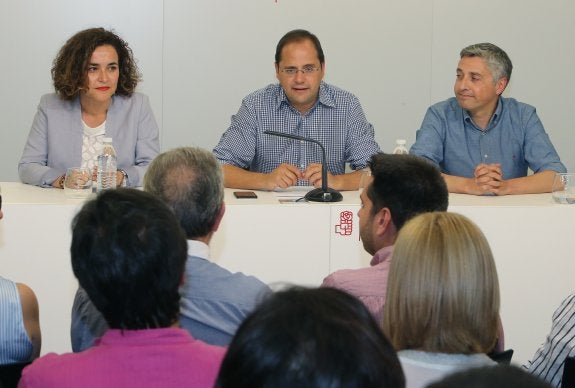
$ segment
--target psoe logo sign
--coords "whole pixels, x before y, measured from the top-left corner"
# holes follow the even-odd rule
[[[348,210],[340,212],[339,223],[335,225],[335,233],[344,236],[350,236],[353,231],[353,213]]]

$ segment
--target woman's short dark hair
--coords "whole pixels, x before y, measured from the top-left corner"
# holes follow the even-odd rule
[[[67,100],[75,99],[86,84],[87,71],[91,57],[96,48],[105,45],[111,45],[118,53],[119,77],[116,94],[126,96],[131,96],[141,78],[140,74],[131,49],[126,42],[113,32],[100,28],[91,28],[79,32],[68,39],[57,55],[53,62],[51,72],[55,90],[62,99]]]
[[[168,327],[179,319],[179,291],[187,257],[187,239],[171,209],[160,200],[151,194],[135,189],[122,188],[103,192],[83,206],[72,222],[72,232],[71,255],[73,272],[95,306],[102,314],[111,328],[132,330],[152,328]]]
[[[299,287],[277,292],[261,303],[240,326],[229,347],[221,367],[216,386],[222,388],[232,387],[237,388],[248,387],[252,388],[323,387],[337,388],[404,387],[404,376],[396,353],[367,309],[358,299],[342,291],[331,288],[308,289]]]

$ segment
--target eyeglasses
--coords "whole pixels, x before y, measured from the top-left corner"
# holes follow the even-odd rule
[[[309,65],[311,66],[305,66],[301,69],[300,69],[293,67],[289,67],[281,69],[281,72],[288,76],[294,76],[299,72],[301,71],[304,75],[308,75],[313,73],[319,70],[321,68],[314,66]]]

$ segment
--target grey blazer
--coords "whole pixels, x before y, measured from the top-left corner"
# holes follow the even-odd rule
[[[49,188],[55,179],[65,174],[67,168],[81,165],[82,155],[83,127],[79,97],[72,101],[65,101],[53,93],[42,96],[25,146],[18,167],[19,176],[22,182]],[[106,124],[106,137],[112,137],[117,156],[118,168],[126,171],[128,177],[127,186],[142,186],[144,175],[148,165],[159,152],[159,130],[147,97],[139,93],[134,93],[131,97],[113,96],[107,115]]]

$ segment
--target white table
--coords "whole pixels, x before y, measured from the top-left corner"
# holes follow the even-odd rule
[[[282,192],[257,192],[258,199],[237,199],[232,195],[233,190],[225,189],[226,213],[222,224],[212,241],[212,260],[229,269],[254,274],[268,283],[288,282],[312,286],[321,284],[324,277],[335,269],[365,266],[369,265],[370,256],[364,251],[359,238],[357,211],[359,207],[359,197],[357,192],[344,192],[344,201],[330,204],[307,202],[280,203],[280,200],[301,198],[305,194],[305,190]]]
[[[502,317],[505,329],[507,346],[515,349],[514,362],[524,362],[531,356],[549,329],[552,313],[561,300],[575,289],[575,283],[572,279],[575,267],[567,237],[575,216],[575,206],[553,204],[549,194],[502,197],[480,197],[452,194],[450,198],[450,210],[467,215],[479,225],[488,238],[496,259],[502,295]],[[369,257],[364,251],[359,240],[357,212],[359,205],[358,192],[344,192],[344,201],[332,204],[310,203],[279,203],[279,196],[295,195],[291,193],[258,192],[258,200],[234,199],[231,190],[226,190],[226,215],[212,242],[212,260],[232,270],[255,275],[269,283],[285,282],[317,286],[328,273],[341,268],[355,268],[368,265]],[[11,182],[1,183],[5,217],[0,223],[0,274],[13,280],[28,283],[39,297],[43,338],[43,354],[50,351],[63,352],[70,350],[69,332],[70,309],[77,284],[72,274],[69,261],[70,221],[83,201],[67,199],[61,190],[40,188]]]

